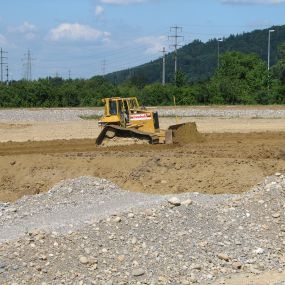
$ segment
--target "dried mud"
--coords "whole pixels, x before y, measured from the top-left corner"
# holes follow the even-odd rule
[[[120,146],[104,148],[96,146],[94,140],[90,139],[65,141],[65,140],[37,142],[14,143],[10,142],[0,144],[0,201],[13,201],[27,194],[35,194],[46,191],[60,181],[81,176],[94,176],[108,179],[126,189],[139,192],[168,194],[172,193],[197,192],[213,194],[228,193],[239,193],[245,191],[263,180],[265,176],[285,171],[285,132],[266,132],[242,134],[237,133],[211,134],[204,135],[204,141],[185,145],[157,145],[153,146],[145,145]]]

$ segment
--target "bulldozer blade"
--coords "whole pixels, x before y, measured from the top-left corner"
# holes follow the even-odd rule
[[[173,144],[173,131],[171,130],[166,130],[165,133],[165,144]]]
[[[187,122],[189,123],[185,123],[173,125],[169,127],[166,133],[166,138],[167,136],[167,132],[171,131],[172,132],[171,137],[172,135],[172,143],[177,144],[185,144],[195,142],[202,142],[204,139],[202,135],[198,132],[197,127],[195,122]]]

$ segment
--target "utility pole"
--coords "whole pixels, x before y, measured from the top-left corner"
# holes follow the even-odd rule
[[[107,63],[105,59],[102,61],[102,67],[101,65],[102,71],[102,76],[105,76],[106,72],[106,67]]]
[[[270,69],[270,60],[271,46],[271,33],[275,32],[275,30],[269,30],[268,35],[268,72]]]
[[[162,78],[162,84],[164,87],[166,80],[165,82],[165,77],[166,71],[165,73],[166,69],[165,67],[166,65],[166,50],[164,46],[162,51],[161,51],[163,54],[163,63]]]
[[[174,44],[170,45],[170,47],[174,47],[175,66],[174,68],[175,74],[175,81],[176,79],[177,72],[178,66],[178,62],[177,49],[182,46],[179,43],[179,38],[185,38],[178,33],[182,33],[182,27],[174,26],[170,28],[171,33],[173,31],[174,31],[174,35],[169,36],[169,39],[173,39],[174,40]]]
[[[220,66],[220,42],[223,42],[223,39],[219,38],[218,41],[218,70]]]
[[[0,57],[1,73],[1,83],[3,83],[3,76],[4,78],[3,67],[5,64],[8,64],[4,62],[5,61],[3,60],[8,58],[3,55],[9,53],[5,51],[3,51],[2,47],[0,50]]]
[[[71,80],[71,70],[68,70],[68,79]]]
[[[269,96],[270,88],[270,61],[271,45],[271,33],[275,32],[275,30],[272,30],[272,29],[268,31],[268,94]]]

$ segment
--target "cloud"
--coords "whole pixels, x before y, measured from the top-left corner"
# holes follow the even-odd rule
[[[134,4],[139,3],[145,2],[147,0],[101,0],[101,3],[107,4],[122,5]]]
[[[96,17],[100,17],[104,12],[104,8],[102,6],[98,5],[95,7],[95,15]]]
[[[135,40],[135,43],[140,44],[146,46],[146,50],[145,53],[150,54],[158,54],[167,44],[167,37],[165,36],[145,36],[147,37],[142,37]]]
[[[109,38],[111,34],[110,33],[99,30],[98,30],[87,25],[83,25],[78,23],[62,23],[57,27],[51,30],[47,38],[51,41],[70,40],[74,41],[79,40],[90,41],[94,41],[99,40],[108,41]]]
[[[285,0],[222,0],[220,1],[224,4],[258,4],[269,5],[273,5],[285,3]]]
[[[8,28],[8,32],[12,33],[16,33],[24,35],[24,37],[28,40],[29,40],[33,39],[36,35],[37,30],[36,26],[32,24],[27,21],[24,22],[24,23],[19,26],[15,27],[10,27]]]
[[[8,44],[7,39],[5,37],[5,35],[4,37],[1,33],[0,36],[0,45],[2,46],[3,45],[4,46]]]

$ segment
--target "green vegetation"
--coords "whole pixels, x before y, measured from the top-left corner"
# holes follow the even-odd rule
[[[102,116],[96,115],[88,115],[90,116],[86,115],[83,115],[79,116],[81,119],[86,120],[97,120]]]
[[[178,60],[179,66],[189,82],[198,82],[206,80],[213,76],[217,68],[218,62],[218,42],[216,38],[204,43],[198,40],[196,40],[178,50]],[[225,53],[235,51],[248,54],[257,54],[262,60],[267,61],[268,28],[263,30],[257,30],[247,33],[236,35],[232,35],[227,38],[224,38],[220,45],[220,52]],[[108,79],[115,84],[120,84],[135,77],[137,78],[143,79],[146,84],[161,82],[162,59],[159,59],[137,67],[112,73],[106,76]],[[276,31],[272,34],[271,41],[272,48],[271,53],[271,61],[273,65],[277,63],[278,59],[278,46],[285,42],[285,25],[281,26],[275,26],[271,28]],[[174,58],[173,53],[169,53],[166,57],[166,82],[173,82],[174,62]]]
[[[150,106],[154,105],[159,106],[164,106],[173,105],[173,97],[176,98],[177,105],[239,104],[285,104],[285,42],[279,45],[274,65],[268,73],[266,61],[256,53],[244,53],[236,51],[226,52],[220,55],[220,67],[216,69],[211,77],[202,81],[194,82],[187,80],[187,74],[182,70],[178,71],[176,77],[172,76],[171,83],[163,86],[159,83],[148,83],[144,74],[135,74],[129,79],[118,85],[112,84],[108,79],[99,76],[86,80],[81,79],[73,80],[64,80],[61,78],[52,78],[40,79],[36,81],[13,81],[8,85],[0,84],[0,107],[8,108],[11,107],[69,107],[102,106],[102,98],[109,97],[131,97],[136,96],[143,105]],[[245,33],[245,40],[250,36]]]

